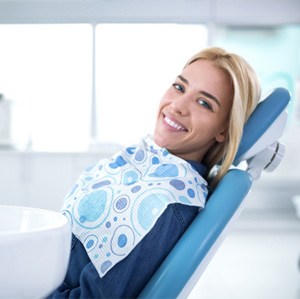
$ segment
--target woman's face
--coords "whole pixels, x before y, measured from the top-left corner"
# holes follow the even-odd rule
[[[178,76],[172,85],[165,93],[160,103],[154,134],[154,140],[158,145],[167,149],[172,153],[186,160],[202,161],[205,154],[215,142],[225,142],[227,135],[227,128],[228,118],[232,103],[233,93],[233,89],[229,79],[223,71],[213,65],[213,63],[207,60],[198,60],[187,66],[183,71],[182,74]]]

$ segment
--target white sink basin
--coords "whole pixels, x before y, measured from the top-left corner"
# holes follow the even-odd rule
[[[66,273],[69,258],[71,241],[71,229],[67,219],[62,215],[56,212],[26,207],[8,206],[0,206],[0,298],[40,298],[44,297],[61,284]]]

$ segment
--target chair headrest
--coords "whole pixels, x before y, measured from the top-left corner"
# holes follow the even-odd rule
[[[233,164],[237,165],[242,161],[247,159],[254,155],[261,150],[269,146],[282,135],[286,122],[287,114],[286,109],[291,97],[289,91],[284,88],[276,88],[262,101],[259,103],[247,122],[244,127],[242,138]]]

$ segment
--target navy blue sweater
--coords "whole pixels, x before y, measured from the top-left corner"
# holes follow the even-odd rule
[[[169,205],[157,221],[154,227],[134,249],[127,257],[117,264],[101,279],[97,272],[81,243],[73,234],[70,260],[66,276],[62,285],[47,298],[136,298],[142,290],[179,239],[198,213],[198,207],[185,205],[176,203]],[[201,176],[205,171],[205,167],[201,164],[189,161]]]

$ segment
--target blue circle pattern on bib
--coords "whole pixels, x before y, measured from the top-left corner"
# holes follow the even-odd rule
[[[117,263],[128,255],[133,249],[151,229],[169,204],[174,203],[179,203],[198,206],[203,208],[207,194],[206,181],[185,161],[171,154],[165,149],[158,147],[150,140],[144,139],[141,145],[127,148],[109,159],[100,160],[97,164],[87,169],[80,177],[65,200],[62,211],[70,220],[73,232],[83,244],[91,260],[95,266],[101,278]]]

